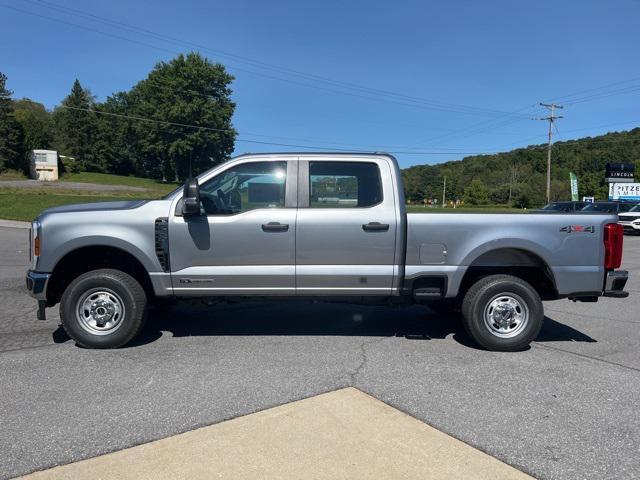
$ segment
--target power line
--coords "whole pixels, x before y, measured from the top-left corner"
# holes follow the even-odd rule
[[[560,142],[562,139],[560,133],[558,129],[557,124],[556,122],[553,122],[553,125],[556,132],[558,138]],[[561,118],[563,117],[559,117],[557,118]]]
[[[153,119],[145,117],[108,112],[92,109],[88,109],[77,107],[61,106],[58,108],[63,108],[93,113],[97,114],[152,123],[169,125],[188,128],[230,133],[235,132],[241,134],[233,129],[220,129],[212,127]],[[260,141],[243,138],[236,138],[235,142],[308,149],[317,150],[352,152],[362,151],[362,148],[371,151],[376,150],[375,146],[353,144],[353,146],[358,146],[363,147],[359,150],[338,148],[315,145],[305,145],[275,142]],[[508,144],[494,149],[489,149],[482,151],[458,151],[454,150],[446,151],[426,151],[404,150],[390,150],[386,153],[409,155],[492,155],[504,153],[504,149],[513,144]],[[600,139],[597,143],[607,143],[612,144],[630,141],[636,141],[640,142],[640,139],[630,138],[624,139]],[[270,138],[292,138],[290,137],[280,137],[244,132],[243,135],[256,136],[260,136]],[[297,139],[306,142],[329,143],[315,140]],[[541,138],[539,135],[527,138]],[[536,145],[532,148],[541,148],[541,145]],[[565,143],[579,140],[569,140],[562,143]],[[521,148],[531,148],[530,147],[519,147]]]
[[[273,79],[339,94],[348,95],[367,100],[381,101],[406,106],[415,107],[420,105],[410,102],[427,102],[431,105],[430,109],[460,113],[470,113],[468,109],[473,109],[477,112],[502,112],[498,110],[449,103],[437,102],[388,91],[363,86],[306,73],[239,56],[168,36],[72,8],[66,7],[42,0],[25,0],[31,3],[66,14],[82,17],[131,32],[146,35],[162,41],[177,43],[216,52],[218,55],[232,57],[260,68],[264,67],[274,71],[297,75],[303,78],[315,81],[322,81],[341,88],[349,87],[358,91],[368,93],[376,93],[408,100],[399,102],[388,98],[373,97],[342,91],[338,91],[274,76],[266,75],[266,78]],[[431,139],[430,143],[437,140],[450,140],[470,137],[486,131],[514,123],[517,119],[492,124],[505,116],[516,116],[521,109],[511,112],[497,118],[476,124],[458,131],[454,131],[444,136]],[[176,54],[176,52],[143,42],[86,27],[56,18],[50,17],[4,5],[0,5],[24,13],[37,16],[87,30],[145,46]],[[575,99],[572,103],[579,103],[593,99],[635,91],[638,87],[632,86],[612,92],[601,92],[594,96]],[[639,77],[565,95],[559,98],[575,97],[579,94],[600,90],[605,87],[619,85],[637,80]],[[265,76],[264,74],[233,66],[239,70],[252,74]],[[467,109],[465,112],[460,112],[457,108]],[[195,94],[208,95],[191,90]],[[410,147],[415,150],[420,147]]]
[[[317,140],[294,137],[268,135],[244,132],[245,135],[292,140],[307,142],[317,142],[338,145],[366,148],[373,148],[386,150],[399,148],[412,150],[412,147],[393,145],[366,145],[354,143],[338,142],[323,140]],[[172,91],[176,91],[189,93],[209,99],[215,99],[215,96],[194,90],[180,87],[171,87]],[[141,81],[142,82],[147,82],[158,87],[162,87],[166,86],[152,78],[148,78]],[[452,153],[457,153],[455,149],[444,147],[433,147],[442,150],[452,150]],[[458,131],[455,130],[448,135],[454,134]]]
[[[520,117],[518,113],[531,109],[538,105],[528,105],[512,112],[490,120],[486,120],[452,132],[429,139],[426,144],[417,145],[413,148],[418,148],[423,147],[437,141],[447,141],[456,140],[462,138],[467,138],[489,130],[491,130],[515,123],[522,120],[528,120],[532,117],[528,115]],[[514,115],[518,115],[518,118],[513,118]]]
[[[573,105],[590,101],[597,100],[614,96],[630,93],[634,93],[640,90],[640,85],[633,85],[625,88],[609,91],[578,98],[565,103],[565,105]]]
[[[159,122],[176,126],[183,127],[198,128],[225,133],[238,133],[234,128],[222,129],[178,122],[163,121],[144,117],[126,114],[121,114],[94,109],[89,109],[60,105],[59,108],[63,108],[94,113],[109,116],[157,123]],[[324,140],[311,139],[261,134],[244,131],[243,135],[248,136],[281,139],[299,141],[311,143],[317,143],[357,147],[367,149],[402,149],[408,147],[395,145],[368,145],[353,143],[336,142]],[[440,150],[448,150],[452,154],[466,153],[455,149],[443,148]],[[237,140],[242,141],[251,142],[251,140]],[[279,143],[274,143],[274,145],[284,145]]]
[[[622,122],[618,122],[606,124],[597,125],[567,130],[563,130],[565,134],[570,133],[582,131],[621,125],[626,125],[632,123],[639,124],[640,120],[634,120],[632,121]],[[504,145],[495,150],[498,150],[515,145],[522,142],[534,139],[538,139],[543,138],[539,135],[532,136],[526,137]],[[603,139],[599,142],[618,142],[634,140],[636,139],[625,139],[613,140]],[[564,143],[569,142],[578,141],[582,139],[568,139],[563,141]],[[611,133],[620,133],[618,132],[608,132]],[[604,134],[600,134],[599,136],[606,135]]]
[[[619,138],[609,139],[597,137],[598,138],[591,138],[592,141],[599,145],[602,144],[618,144],[628,142],[636,142],[640,143],[640,137],[630,138]],[[521,140],[538,139],[540,143],[523,147],[516,147],[511,150],[534,148],[547,148],[547,144],[543,141],[549,137],[546,135],[542,136],[538,135]],[[556,149],[561,145],[559,144],[567,145],[574,142],[579,142],[585,140],[583,137],[578,139],[570,139],[557,141],[553,145]],[[504,149],[520,142],[513,142],[515,143],[505,145],[492,149],[504,153],[509,153],[504,151]]]
[[[79,10],[66,7],[42,0],[25,0],[65,14],[88,18],[103,24],[123,29],[135,33],[154,37],[158,40],[167,42],[178,43],[216,52],[221,56],[231,57],[260,68],[266,68],[279,73],[294,74],[302,78],[314,81],[321,81],[342,88],[350,88],[367,93],[378,93],[394,97],[405,99],[409,102],[426,102],[432,105],[431,109],[440,109],[444,107],[471,109],[488,114],[492,112],[505,114],[497,118],[482,122],[463,129],[447,134],[443,137],[449,141],[460,137],[465,138],[513,123],[520,119],[501,120],[505,117],[511,117],[528,107],[511,112],[504,112],[497,110],[466,105],[438,102],[345,82],[272,65],[267,63],[239,56],[161,34]],[[609,86],[615,86],[635,81],[639,77],[581,91],[558,98],[578,97],[568,104],[580,103],[594,99],[625,93],[631,93],[638,90],[640,86],[633,85],[610,91],[601,92],[582,97],[577,95],[600,90]],[[134,43],[175,54],[179,52],[177,52],[126,37],[100,31],[60,19],[27,11],[4,5],[0,5],[13,10],[51,20]],[[391,100],[370,97],[342,91],[338,91],[278,77],[268,76],[265,77],[336,93],[354,96],[370,100],[383,101]],[[259,134],[246,133],[245,135],[266,137],[273,138],[296,139],[291,137],[278,137]],[[329,143],[338,145],[362,146],[357,144],[323,141]],[[234,67],[239,70],[252,74],[266,76],[261,73]],[[424,154],[413,150],[417,147],[410,147],[409,151],[402,153],[409,154]],[[211,97],[205,93],[184,89],[194,94]],[[407,106],[416,106],[415,103],[391,102]],[[458,153],[463,154],[467,152],[457,152],[452,149],[450,153]],[[457,113],[470,113],[451,110],[445,110]],[[315,140],[297,139],[306,142]],[[392,146],[392,148],[406,148],[404,147]]]
[[[634,121],[620,122],[613,123],[607,124],[594,126],[568,130],[562,130],[566,133],[589,130],[597,128],[606,128],[604,127],[623,125],[633,123],[640,123],[640,120],[632,120]]]
[[[629,93],[634,93],[640,90],[640,85],[632,85],[612,90],[598,91],[610,87],[622,85],[640,80],[640,76],[595,87],[559,97],[554,98],[554,102],[560,99],[566,99],[571,100],[564,105],[571,105],[607,97]],[[506,122],[500,122],[499,119],[511,116],[507,114],[495,119],[486,120],[461,130],[457,133],[446,134],[443,136],[435,137],[432,141],[452,140],[454,139],[465,138],[518,121],[518,119]],[[512,112],[517,113],[529,108],[528,106]],[[591,92],[597,92],[590,95],[582,95]],[[469,132],[466,136],[461,134]],[[579,130],[570,130],[574,132]]]
[[[232,68],[252,74],[290,83],[340,94],[353,96],[369,100],[378,101],[445,112],[475,115],[492,115],[506,113],[503,111],[461,104],[442,102],[408,95],[401,93],[364,86],[307,73],[285,67],[277,66],[264,62],[233,54],[192,42],[183,40],[163,34],[89,13],[78,9],[66,7],[42,0],[24,0],[33,4],[65,14],[86,19],[136,34],[148,37],[168,43],[180,45],[212,52],[219,56],[228,57],[237,62],[247,64],[253,67],[300,78],[307,81],[330,85],[345,90],[337,90],[307,83],[248,70],[236,66]],[[56,18],[8,6],[3,6],[20,12],[63,23],[87,30],[86,27]],[[153,48],[157,48],[156,46],[119,36],[115,36],[121,40],[132,41]],[[94,32],[111,36],[113,35],[99,30],[87,29]]]
[[[146,117],[115,113],[77,107],[65,106],[58,107],[68,109],[93,113],[100,115],[104,115],[158,124],[168,125],[187,128],[218,132],[231,133],[239,133],[232,129],[224,129],[164,120],[151,119]],[[308,149],[334,151],[351,152],[355,152],[359,150],[329,147],[292,144],[261,141],[238,138],[235,141],[248,143]],[[389,151],[388,153],[395,154],[418,155],[450,155],[454,154],[467,155],[479,155],[493,153],[497,152],[482,152],[448,151],[444,152],[438,151],[425,151],[421,152],[409,151]],[[255,134],[244,134],[247,135],[257,135]]]
[[[574,93],[552,98],[551,101],[560,101],[567,102],[573,100],[574,97],[578,97],[586,93],[596,92],[605,88],[617,86],[622,85],[628,83],[639,81],[640,77],[635,77],[602,85],[597,87],[593,87],[588,89],[579,91]]]

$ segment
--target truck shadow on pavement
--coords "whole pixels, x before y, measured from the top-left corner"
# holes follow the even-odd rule
[[[434,312],[427,307],[419,306],[397,308],[318,303],[298,303],[288,304],[264,303],[222,304],[208,307],[203,305],[179,303],[174,305],[150,308],[147,322],[141,333],[128,346],[133,347],[154,342],[167,333],[175,337],[204,336],[350,336],[403,337],[409,340],[423,340],[444,339],[450,336],[458,343],[471,348],[479,348],[465,333],[458,315],[453,313],[443,314]],[[597,342],[593,338],[571,327],[545,316],[545,323],[535,342]],[[59,343],[70,340],[60,327],[53,336],[55,342]]]

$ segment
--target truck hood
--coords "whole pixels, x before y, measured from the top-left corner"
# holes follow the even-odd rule
[[[146,203],[148,200],[134,200],[130,201],[95,202],[93,203],[73,204],[50,208],[43,211],[40,215],[55,213],[81,212],[96,211],[126,210],[136,208]]]

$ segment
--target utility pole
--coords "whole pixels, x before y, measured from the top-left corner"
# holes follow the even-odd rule
[[[444,176],[443,190],[442,201],[442,206],[443,208],[447,205],[445,205],[446,197],[446,176]]]
[[[563,109],[563,106],[552,103],[548,104],[540,102],[540,105],[546,108],[550,111],[550,115],[547,117],[537,119],[540,120],[544,120],[549,122],[548,137],[547,165],[547,181],[546,190],[547,202],[550,203],[551,177],[551,158],[552,136],[552,132],[553,122],[557,119],[563,118],[563,116],[555,116],[554,113],[556,108]]]

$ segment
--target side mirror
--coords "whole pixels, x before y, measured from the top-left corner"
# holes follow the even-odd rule
[[[201,205],[199,188],[199,184],[197,178],[189,178],[185,183],[183,192],[182,205],[182,215],[186,217],[193,216],[201,214]]]

